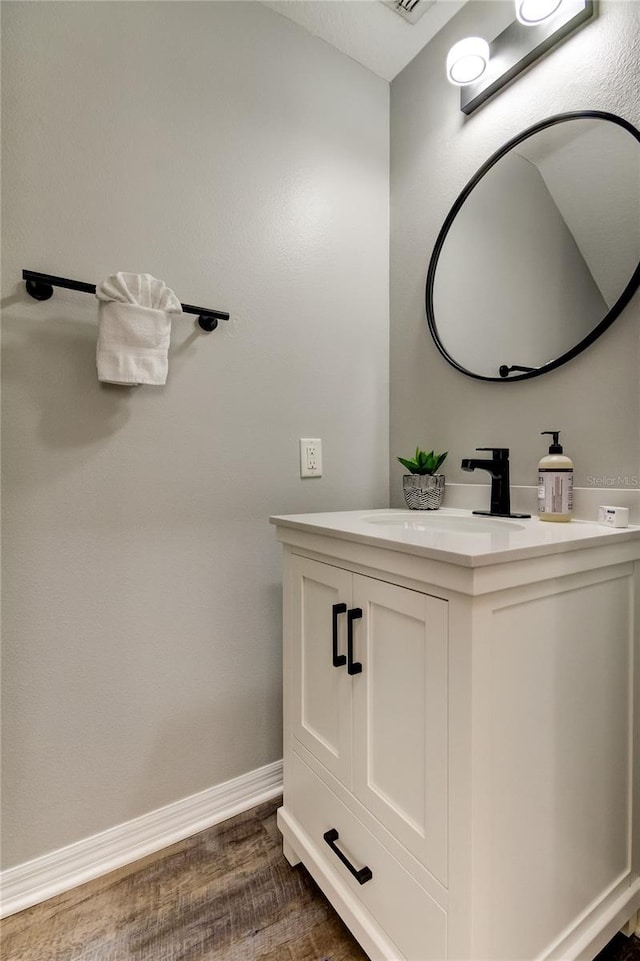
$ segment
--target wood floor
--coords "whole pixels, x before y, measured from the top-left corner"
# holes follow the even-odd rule
[[[368,961],[366,956],[301,866],[293,870],[282,856],[280,836],[275,823],[275,810],[281,801],[272,801],[136,863],[4,920],[0,925],[0,956],[3,961]],[[640,942],[617,935],[597,961],[640,961]]]

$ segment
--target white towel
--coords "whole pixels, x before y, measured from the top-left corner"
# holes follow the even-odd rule
[[[181,312],[181,305],[172,290],[161,281],[148,274],[118,273],[109,277],[96,287],[96,296],[100,300],[98,323],[97,362],[98,380],[121,385],[165,385],[168,371],[168,353],[171,329],[171,313]]]

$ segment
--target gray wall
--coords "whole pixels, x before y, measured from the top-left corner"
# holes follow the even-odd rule
[[[4,865],[20,863],[281,758],[280,551],[267,518],[273,513],[381,506],[388,504],[388,84],[274,12],[255,3],[3,3],[4,578]],[[96,303],[90,296],[60,291],[46,304],[29,299],[19,279],[23,267],[96,283],[116,270],[149,272],[165,281],[182,301],[231,310],[233,322],[207,337],[187,315],[173,323],[169,381],[165,388],[122,389],[98,384],[95,373]],[[299,480],[298,438],[323,438],[324,478]]]
[[[640,126],[640,4],[606,0],[598,5],[599,17],[561,44],[470,117],[459,112],[459,92],[446,81],[444,67],[447,50],[457,39],[477,33],[493,40],[511,14],[512,4],[476,2],[466,5],[392,83],[391,96],[391,447],[391,501],[400,507],[402,468],[394,459],[415,449],[416,444],[451,451],[445,467],[448,482],[484,482],[488,477],[460,473],[460,458],[472,455],[476,446],[507,446],[512,450],[512,479],[516,484],[535,485],[537,462],[547,447],[539,431],[562,428],[565,449],[576,465],[576,485],[586,486],[588,476],[619,475],[637,479],[640,475],[640,299],[638,295],[597,343],[568,364],[540,378],[509,384],[480,382],[458,373],[442,359],[429,335],[425,319],[424,286],[430,255],[442,222],[459,193],[477,169],[504,142],[542,118],[570,110],[597,109],[611,111]],[[486,508],[484,493],[476,506]]]

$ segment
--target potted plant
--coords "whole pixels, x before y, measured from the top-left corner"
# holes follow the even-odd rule
[[[413,459],[396,458],[410,473],[403,476],[403,491],[406,504],[410,509],[427,510],[434,510],[439,508],[443,497],[445,481],[445,474],[436,473],[448,455],[447,451],[441,453],[425,452],[417,447]]]

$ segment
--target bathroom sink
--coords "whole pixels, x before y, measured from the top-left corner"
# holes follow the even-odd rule
[[[277,516],[270,519],[279,527],[279,535],[283,540],[290,528],[300,548],[316,535],[413,555],[465,568],[489,567],[517,560],[547,556],[595,547],[603,547],[608,542],[630,542],[640,538],[640,526],[616,530],[594,522],[576,519],[569,523],[551,524],[542,522],[539,518],[516,519],[472,514],[469,510],[445,507],[434,511],[426,511],[389,508]]]
[[[461,514],[438,512],[395,511],[387,513],[377,513],[361,518],[364,522],[376,525],[396,527],[408,530],[422,531],[435,530],[464,534],[491,534],[510,533],[526,530],[524,525],[500,518],[486,517],[469,514]]]

